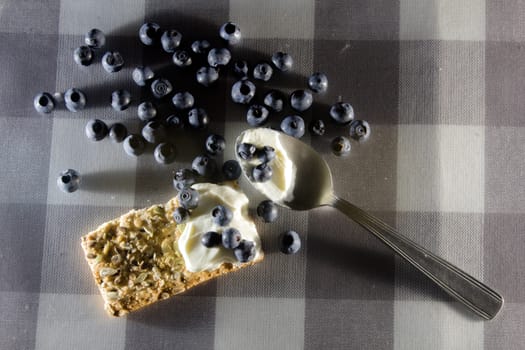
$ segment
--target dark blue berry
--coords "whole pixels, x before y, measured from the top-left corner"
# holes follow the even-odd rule
[[[240,143],[237,147],[237,154],[241,159],[245,160],[249,160],[253,158],[257,150],[256,146],[252,144],[248,143]]]
[[[333,139],[331,143],[332,152],[336,155],[339,156],[344,156],[349,154],[351,150],[351,144],[349,139],[343,136],[338,136]]]
[[[242,174],[242,170],[239,163],[235,160],[229,160],[225,162],[224,163],[222,167],[222,172],[226,180],[237,180],[241,175]]]
[[[272,62],[277,69],[284,72],[289,70],[291,69],[293,65],[293,61],[292,57],[288,54],[283,52],[277,52],[272,55]]]
[[[212,209],[211,213],[213,220],[214,223],[220,226],[224,226],[228,225],[231,221],[233,217],[233,214],[231,210],[227,207],[222,205],[218,205]]]
[[[118,143],[122,142],[127,137],[128,131],[127,133],[127,128],[121,123],[114,123],[109,129],[109,137],[113,142]]]
[[[301,246],[301,240],[297,232],[290,230],[280,235],[279,240],[280,251],[285,254],[295,254],[300,250]]]
[[[255,96],[256,88],[254,84],[248,80],[240,80],[233,84],[231,92],[231,95],[233,102],[241,104],[249,104],[253,97]]]
[[[139,66],[134,69],[132,73],[132,77],[135,83],[140,86],[145,86],[147,81],[148,81],[154,78],[154,73],[150,67],[144,66]]]
[[[254,67],[253,74],[254,79],[265,81],[265,82],[270,80],[273,74],[273,70],[270,64],[266,63],[267,62],[263,62],[258,64]]]
[[[151,90],[154,97],[159,99],[164,97],[171,93],[173,89],[173,87],[171,83],[167,79],[163,78],[159,78],[159,79],[154,80],[151,85]]]
[[[254,181],[257,182],[265,182],[270,180],[273,174],[273,171],[271,166],[267,163],[261,163],[253,168],[252,175]]]
[[[158,121],[152,120],[145,124],[142,130],[142,136],[147,142],[155,144],[164,141],[167,135],[165,127]]]
[[[61,172],[57,179],[57,185],[62,192],[70,193],[74,192],[79,189],[80,183],[80,175],[76,170],[72,169],[68,169]]]
[[[256,253],[255,248],[255,244],[251,241],[243,240],[239,243],[238,247],[234,248],[234,254],[237,260],[242,263],[246,263],[252,261],[254,258]]]
[[[172,102],[175,108],[182,110],[188,109],[193,107],[195,101],[193,95],[189,92],[185,91],[183,92],[179,92],[174,95],[172,99]]]
[[[277,206],[273,201],[269,200],[265,200],[261,202],[260,202],[256,209],[257,213],[258,216],[265,222],[272,222],[276,220],[278,216],[278,210]]]
[[[174,52],[177,47],[179,46],[182,39],[182,34],[179,32],[173,29],[169,30],[167,30],[162,34],[161,39],[161,44],[165,52],[171,53]]]
[[[216,134],[210,134],[207,138],[205,142],[205,146],[206,150],[209,154],[214,156],[220,154],[224,151],[226,144],[224,137],[221,136]]]
[[[208,126],[209,122],[209,118],[207,112],[202,108],[192,108],[188,113],[188,123],[192,128],[197,129],[204,129]]]
[[[228,42],[228,43],[233,45],[238,43],[241,39],[241,33],[240,29],[237,24],[236,24],[232,22],[227,22],[221,26],[219,33],[221,38]]]
[[[55,106],[55,101],[52,95],[46,92],[43,92],[36,95],[33,101],[35,110],[40,113],[46,113],[44,114],[50,113],[54,110]]]
[[[95,28],[88,31],[85,36],[85,44],[89,47],[93,49],[99,49],[105,45],[105,41],[106,41],[104,33],[100,30]]]
[[[310,124],[310,129],[311,133],[315,135],[320,136],[324,135],[325,131],[326,131],[325,127],[325,123],[320,119],[315,119],[317,120],[313,120]]]
[[[182,169],[177,170],[173,178],[173,184],[175,188],[179,191],[192,185],[196,182],[196,175],[194,171],[190,169],[186,168],[182,168]]]
[[[304,135],[305,131],[305,124],[303,118],[299,116],[295,115],[291,115],[284,118],[280,125],[282,131],[287,134],[296,138],[300,138]]]
[[[248,110],[246,116],[247,122],[250,126],[254,126],[254,127],[263,125],[267,121],[269,114],[269,112],[267,108],[261,105],[255,104],[257,105],[251,105]]]
[[[351,122],[354,118],[354,112],[352,107],[349,103],[339,102],[331,106],[329,114],[334,121],[339,124],[347,124]]]
[[[358,141],[364,141],[368,139],[370,135],[370,128],[369,123],[363,120],[353,120],[350,124],[350,128],[349,130],[350,134],[351,135],[349,136]]]
[[[177,207],[174,211],[172,215],[174,220],[177,224],[181,224],[185,222],[188,218],[190,214],[188,210],[183,207]]]
[[[131,156],[138,156],[142,154],[144,152],[145,148],[145,141],[140,135],[132,134],[126,137],[123,143],[123,147],[126,153]]]
[[[102,58],[102,65],[105,70],[109,73],[113,73],[117,72],[121,70],[124,64],[124,60],[122,56],[119,52],[113,51],[108,51],[110,52],[106,52]]]
[[[138,117],[143,121],[148,121],[154,118],[157,114],[157,110],[155,106],[152,102],[146,101],[147,102],[142,102],[138,107]]]
[[[240,78],[244,78],[248,76],[249,68],[247,61],[243,60],[238,60],[233,63],[233,70],[236,75]]]
[[[231,55],[230,51],[226,48],[214,48],[209,51],[208,56],[208,62],[211,67],[213,67],[224,66],[228,64],[231,59]]]
[[[85,127],[85,133],[88,138],[89,139],[93,141],[99,141],[103,139],[107,136],[108,132],[108,129],[106,124],[102,121],[98,119],[92,119],[87,122],[87,123]]]
[[[311,106],[313,102],[313,98],[312,94],[308,91],[304,90],[296,90],[291,94],[290,99],[290,103],[291,107],[297,111],[301,112],[307,110]]]
[[[187,67],[191,65],[192,63],[192,59],[189,53],[185,50],[176,50],[173,55],[172,59],[175,64],[176,65],[180,67]]]
[[[205,66],[200,68],[199,68],[196,73],[196,79],[198,83],[202,85],[207,87],[211,85],[216,81],[217,81],[219,77],[219,73],[217,69],[218,68],[213,67]]]
[[[197,207],[199,202],[199,192],[195,190],[190,187],[186,188],[185,188],[180,191],[177,197],[180,204],[180,205],[186,209],[193,209]]]
[[[264,104],[276,112],[279,112],[283,110],[284,104],[284,97],[279,91],[275,90],[271,90],[265,95],[264,100]]]
[[[184,123],[183,119],[179,116],[175,115],[171,115],[167,117],[166,122],[167,127],[172,129],[176,129],[184,127]]]
[[[192,162],[192,169],[198,174],[202,176],[209,177],[213,175],[216,170],[217,166],[215,160],[206,155],[201,155],[196,157],[195,157],[193,161]]]
[[[157,162],[161,164],[167,164],[172,163],[175,159],[176,153],[175,146],[171,143],[167,142],[165,142],[157,145],[154,150],[154,157]]]
[[[258,149],[256,154],[259,160],[264,163],[270,162],[272,160],[276,157],[276,152],[274,148],[270,146],[264,146],[260,149]]]
[[[310,89],[314,92],[319,93],[325,92],[327,90],[328,86],[328,80],[326,75],[318,72],[311,75],[308,80],[308,85]]]
[[[145,45],[150,46],[155,44],[160,36],[160,27],[158,24],[154,23],[145,23],[140,27],[139,32],[139,37],[141,42]]]
[[[222,236],[222,243],[225,248],[230,249],[234,249],[238,247],[241,240],[242,239],[241,234],[237,229],[233,228],[228,228],[223,231]]]
[[[218,233],[213,231],[209,231],[209,232],[204,233],[201,238],[201,244],[208,248],[210,248],[215,247],[220,245],[222,241],[222,235]]]
[[[191,46],[192,51],[197,54],[207,54],[210,49],[211,45],[208,40],[197,40],[193,42]]]
[[[86,46],[81,46],[74,50],[74,61],[79,65],[84,66],[88,66],[92,63],[93,59],[93,51],[90,47]]]
[[[114,110],[118,111],[122,111],[128,108],[131,103],[131,95],[129,91],[121,89],[112,92],[111,99],[111,105]]]
[[[71,88],[66,91],[64,95],[64,101],[67,109],[73,112],[76,112],[85,108],[86,102],[86,97],[84,93],[80,90],[75,88]]]

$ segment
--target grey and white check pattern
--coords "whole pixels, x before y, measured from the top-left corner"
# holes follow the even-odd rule
[[[494,349],[522,349],[525,343],[525,49],[525,1],[494,0],[244,1],[239,0],[127,1],[87,1],[63,0],[33,1],[0,0],[0,259],[0,349]],[[287,93],[306,84],[305,77],[317,70],[329,75],[329,91],[316,97],[314,107],[303,116],[327,118],[327,107],[340,99],[353,103],[357,116],[371,122],[373,134],[369,142],[354,145],[351,156],[341,159],[329,154],[329,139],[342,132],[329,124],[325,138],[304,138],[321,152],[333,170],[336,192],[396,226],[404,234],[461,267],[500,291],[507,301],[500,315],[492,322],[482,322],[465,311],[352,222],[328,207],[308,212],[282,211],[276,224],[258,224],[268,256],[262,264],[213,281],[182,295],[117,320],[107,317],[80,248],[80,236],[129,209],[162,202],[174,195],[170,180],[173,169],[188,165],[206,134],[177,134],[178,162],[169,166],[157,165],[150,153],[134,160],[108,140],[93,144],[82,135],[86,120],[95,116],[111,123],[121,119],[134,133],[140,129],[135,106],[149,95],[131,82],[130,71],[141,62],[152,66],[157,73],[173,78],[176,92],[189,87],[212,117],[211,130],[223,134],[230,143],[245,126],[243,108],[230,102],[228,88],[234,78],[229,76],[208,92],[194,83],[193,73],[179,72],[161,50],[143,47],[136,36],[140,24],[147,20],[178,29],[190,39],[209,38],[217,46],[219,25],[230,19],[241,26],[244,41],[232,53],[253,63],[278,50],[289,52],[296,60],[293,72],[279,75],[268,84]],[[107,47],[121,51],[127,63],[122,71],[111,76],[103,71],[99,62],[80,69],[72,59],[73,49],[82,43],[84,33],[95,26],[107,33]],[[86,91],[90,107],[74,115],[60,107],[50,116],[37,115],[32,106],[33,96],[40,91],[64,91],[71,86]],[[276,235],[289,227],[301,232],[304,243],[300,254],[290,257],[277,253]],[[56,175],[69,166],[83,174],[82,190],[67,196],[57,190]],[[135,100],[126,112],[114,112],[109,105],[110,92],[117,88],[129,88]],[[223,159],[234,156],[230,146]],[[260,199],[252,192],[252,207]],[[165,106],[160,106],[163,115],[171,111]]]

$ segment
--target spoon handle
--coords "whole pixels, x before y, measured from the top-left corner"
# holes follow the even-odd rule
[[[456,299],[483,318],[489,320],[496,316],[503,305],[503,297],[484,284],[452,264],[437,256],[408,239],[402,236],[386,223],[343,199],[334,196],[334,201],[330,204],[370,232],[404,259]]]

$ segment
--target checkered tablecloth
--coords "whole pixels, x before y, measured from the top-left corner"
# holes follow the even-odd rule
[[[525,2],[498,0],[354,0],[348,1],[280,0],[88,1],[62,0],[38,1],[0,0],[0,289],[0,349],[484,349],[524,349],[525,336]],[[131,81],[131,69],[140,64],[151,65],[157,74],[171,78],[176,91],[189,89],[212,118],[209,130],[225,135],[228,145],[224,159],[233,158],[232,142],[245,126],[245,108],[230,102],[231,74],[222,77],[216,86],[206,89],[194,83],[194,70],[185,72],[172,65],[170,57],[159,48],[144,47],[138,40],[138,29],[145,20],[182,31],[185,45],[204,37],[219,46],[218,27],[230,19],[240,25],[243,42],[232,49],[234,58],[245,58],[253,64],[279,50],[289,52],[295,60],[293,72],[278,74],[267,84],[258,84],[260,94],[271,86],[287,93],[306,86],[306,77],[317,70],[328,74],[329,91],[315,97],[314,107],[302,115],[308,120],[319,117],[328,122],[328,106],[342,99],[354,105],[356,117],[371,122],[372,138],[363,144],[354,143],[350,156],[338,159],[329,152],[330,138],[348,132],[329,123],[326,136],[303,138],[321,152],[333,170],[336,193],[385,219],[407,236],[489,284],[505,297],[505,306],[496,319],[487,323],[472,315],[395,256],[357,225],[329,207],[301,213],[281,209],[279,221],[268,225],[257,222],[266,252],[265,261],[123,318],[108,318],[80,248],[80,237],[102,223],[131,209],[163,202],[175,194],[170,180],[173,170],[187,165],[201,151],[205,133],[176,132],[173,137],[179,154],[176,163],[164,167],[155,162],[150,150],[138,159],[127,156],[120,145],[108,141],[91,142],[83,135],[86,120],[97,117],[109,123],[122,120],[133,133],[140,130],[135,106],[150,96]],[[121,73],[107,74],[100,64],[100,51],[93,66],[82,68],[73,62],[73,50],[83,43],[84,32],[96,26],[107,34],[106,49],[119,50],[127,63]],[[32,105],[33,96],[41,91],[62,92],[71,87],[81,88],[89,98],[86,110],[73,114],[60,105],[50,116],[37,114]],[[286,228],[300,232],[304,246],[298,255],[286,256],[278,252],[276,238]],[[81,191],[64,195],[56,186],[57,173],[69,167],[78,170],[83,177]],[[124,112],[115,112],[109,105],[111,92],[119,87],[131,91],[134,105]],[[160,106],[162,116],[173,112],[167,102]],[[283,113],[272,115],[272,125],[278,125]],[[252,194],[252,208],[260,200]]]

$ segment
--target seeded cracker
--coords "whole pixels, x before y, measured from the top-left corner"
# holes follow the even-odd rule
[[[211,271],[191,272],[186,270],[185,263],[178,249],[177,241],[182,233],[181,228],[173,221],[172,214],[177,206],[175,197],[163,205],[155,205],[148,208],[132,211],[102,225],[82,238],[81,242],[86,258],[105,303],[104,308],[111,316],[121,316],[155,302],[173,296],[210,279],[263,260],[263,255],[257,260],[237,266],[227,263],[222,264],[219,268]]]

